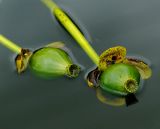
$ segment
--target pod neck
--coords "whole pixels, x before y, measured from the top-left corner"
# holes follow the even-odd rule
[[[77,77],[80,71],[80,67],[74,64],[70,64],[70,65],[66,67],[67,73],[66,74],[70,77]]]

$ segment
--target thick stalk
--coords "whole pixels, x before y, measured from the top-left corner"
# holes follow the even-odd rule
[[[66,29],[71,35],[79,44],[90,58],[97,66],[99,62],[99,57],[98,55],[86,39],[80,31],[72,21],[65,13],[65,12],[58,7],[52,0],[42,0],[43,3],[50,9],[53,14]]]

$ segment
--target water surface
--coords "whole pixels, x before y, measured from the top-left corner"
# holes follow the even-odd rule
[[[153,75],[150,79],[145,82],[143,91],[138,97],[140,102],[139,103],[129,107],[113,107],[100,103],[97,99],[93,90],[87,87],[87,85],[84,80],[84,76],[88,70],[95,65],[92,62],[88,57],[72,38],[63,29],[51,15],[46,7],[38,0],[2,0],[0,3],[0,32],[4,35],[25,48],[32,48],[33,50],[53,41],[63,41],[71,50],[78,62],[86,67],[77,79],[60,78],[49,80],[41,79],[35,76],[28,70],[27,72],[20,76],[16,74],[14,66],[14,54],[2,46],[0,46],[0,109],[0,128],[3,129],[118,129],[160,129],[159,119],[160,121],[160,100],[159,102],[160,92],[159,82],[160,80],[160,61],[159,57],[160,53],[160,18],[159,14],[160,10],[160,1],[156,0],[136,0],[132,1],[124,0],[80,0],[55,0],[59,5],[69,9],[74,15],[82,23],[92,39],[92,45],[99,54],[106,49],[118,45],[122,45],[126,47],[129,55],[139,55],[149,59],[152,63]]]

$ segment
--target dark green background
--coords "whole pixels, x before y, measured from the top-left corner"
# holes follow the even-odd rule
[[[84,80],[84,77],[88,70],[94,66],[92,62],[84,52],[70,36],[63,29],[51,15],[48,9],[38,0],[1,0],[0,5],[0,33],[4,35],[25,48],[32,48],[33,50],[53,41],[64,41],[66,44],[72,51],[79,64],[83,65],[85,69],[84,70],[77,79],[62,78],[47,80],[39,78],[33,75],[29,70],[20,76],[15,73],[14,58],[16,55],[2,46],[0,46],[0,129],[160,129],[160,103],[159,99],[160,95],[160,88],[159,84],[160,78],[160,22],[160,0],[74,0],[55,0],[59,5],[67,10],[80,23],[84,30],[87,30],[92,45],[99,54],[104,50],[110,47],[118,45],[124,45],[127,49],[129,55],[139,55],[147,58],[152,62],[153,76],[145,82],[144,88],[140,96],[138,96],[140,102],[138,104],[128,107],[113,107],[100,103],[97,99],[93,90],[87,87],[87,85]]]

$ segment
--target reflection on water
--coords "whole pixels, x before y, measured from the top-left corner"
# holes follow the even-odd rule
[[[106,96],[103,94],[102,93],[102,89],[98,88],[96,90],[96,95],[99,101],[100,101],[105,104],[112,106],[124,106],[126,104],[125,99],[124,97],[115,96],[113,97],[112,95],[113,98],[110,97],[112,96]]]

